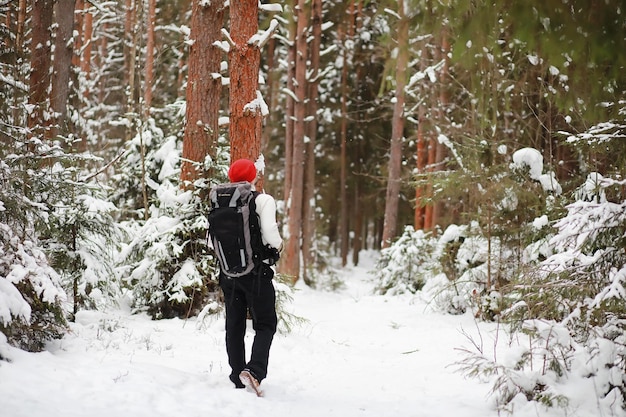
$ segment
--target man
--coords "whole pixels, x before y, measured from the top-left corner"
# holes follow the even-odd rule
[[[251,387],[259,396],[263,395],[259,385],[267,374],[270,347],[277,327],[277,319],[275,307],[276,294],[272,281],[274,272],[270,264],[277,260],[279,252],[282,248],[282,241],[276,220],[276,201],[268,194],[259,193],[254,197],[255,213],[250,213],[250,216],[257,215],[259,228],[250,227],[250,233],[260,233],[263,245],[270,248],[269,253],[274,255],[274,259],[268,261],[268,251],[260,255],[263,261],[248,274],[237,277],[231,277],[220,271],[219,282],[224,294],[226,310],[226,347],[231,370],[230,379],[237,388]],[[231,183],[246,181],[254,185],[257,176],[257,172],[253,162],[245,159],[239,159],[232,164],[228,173]],[[248,310],[251,316],[255,333],[250,359],[246,362],[245,342],[246,322]]]

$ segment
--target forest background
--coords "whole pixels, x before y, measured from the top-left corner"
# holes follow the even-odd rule
[[[0,329],[8,342],[28,350],[42,350],[47,339],[63,336],[66,321],[82,308],[106,308],[122,299],[157,318],[206,314],[219,307],[215,261],[206,245],[206,192],[211,185],[225,181],[229,161],[242,157],[253,159],[262,173],[259,186],[277,198],[286,247],[278,270],[285,283],[301,279],[314,288],[337,287],[329,257],[357,265],[362,249],[380,249],[379,292],[431,291],[444,312],[472,311],[483,320],[502,320],[531,335],[531,346],[542,345],[543,371],[523,383],[510,372],[532,367],[535,352],[529,348],[511,369],[468,354],[469,374],[497,374],[503,407],[520,391],[530,399],[558,405],[562,398],[550,391],[551,384],[568,373],[575,353],[603,359],[591,373],[607,373],[606,386],[598,390],[598,397],[624,405],[625,228],[626,22],[622,1],[612,0],[517,1],[411,0],[324,2],[320,0],[282,2],[135,0],[91,2],[69,0],[1,1],[0,6],[0,164],[1,192]],[[568,338],[552,338],[555,328],[563,329]],[[534,320],[551,323],[548,332]]]

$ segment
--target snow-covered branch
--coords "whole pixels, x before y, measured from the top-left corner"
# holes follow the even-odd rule
[[[257,90],[256,94],[256,98],[244,106],[244,115],[250,115],[255,116],[260,113],[263,116],[267,116],[269,113],[269,109],[267,105],[262,96],[261,92]]]
[[[230,50],[230,44],[226,42],[216,41],[212,44],[215,46],[219,48],[226,53],[228,53]],[[230,38],[229,34],[228,37]],[[232,42],[232,39],[231,40]]]
[[[231,47],[235,47],[236,45],[236,44],[230,35],[230,33],[224,28],[222,28],[221,32],[225,39]]]
[[[298,98],[297,97],[294,92],[287,88],[283,88],[281,91],[286,94],[290,96],[295,102],[299,102]]]
[[[258,4],[259,10],[266,12],[277,13],[281,13],[283,10],[282,5],[281,5],[277,3],[263,4],[259,1],[259,6]]]
[[[256,34],[252,36],[248,42],[248,44],[258,47],[259,49],[263,47],[269,40],[279,24],[276,19],[272,19],[272,20],[268,29],[261,33]]]

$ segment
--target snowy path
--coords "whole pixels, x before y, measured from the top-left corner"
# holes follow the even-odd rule
[[[440,416],[485,417],[498,416],[485,399],[490,386],[464,378],[447,365],[460,358],[455,348],[469,344],[459,330],[476,331],[471,316],[448,316],[425,312],[423,304],[410,302],[409,298],[372,296],[365,268],[346,269],[347,288],[337,294],[298,288],[291,308],[294,313],[309,320],[290,334],[276,336],[271,354],[269,375],[263,384],[266,396],[260,399],[242,390],[235,390],[227,379],[228,369],[223,342],[223,319],[199,329],[194,321],[171,320],[154,322],[143,316],[129,316],[120,312],[109,313],[83,312],[70,335],[51,346],[49,351],[37,354],[11,351],[12,363],[0,362],[0,415],[8,417],[186,416],[295,417],[360,416],[383,417],[436,417]]]

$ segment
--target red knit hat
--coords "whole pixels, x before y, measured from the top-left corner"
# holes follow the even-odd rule
[[[239,159],[232,164],[229,170],[228,175],[231,182],[247,181],[252,183],[255,179],[257,174],[256,169],[253,162],[247,159]]]

